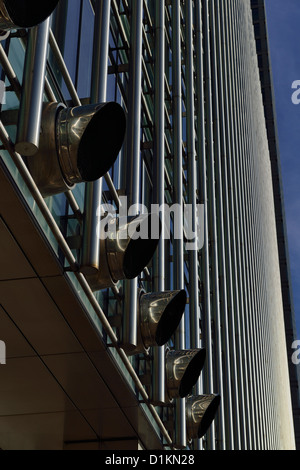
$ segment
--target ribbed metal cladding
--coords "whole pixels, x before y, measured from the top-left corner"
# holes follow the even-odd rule
[[[291,278],[288,254],[288,247],[287,232],[284,213],[284,196],[282,186],[281,166],[280,155],[276,124],[276,116],[274,99],[273,80],[271,72],[271,61],[269,56],[267,22],[266,21],[266,6],[264,0],[252,0],[251,3],[257,46],[261,83],[263,91],[264,105],[269,143],[270,155],[274,185],[274,193],[275,209],[277,225],[277,232],[281,277],[285,323],[288,353],[289,354],[291,345],[297,338],[293,300],[293,295],[291,287]],[[297,365],[293,364],[291,357],[289,357],[289,365],[294,418],[294,423],[296,439],[296,445],[297,451],[300,447],[300,422],[299,409],[300,397],[299,390],[300,386],[298,378],[299,373]],[[264,47],[261,47],[262,40]]]
[[[145,363],[148,403],[154,403],[176,449],[239,450],[291,449],[294,445],[291,403],[283,312],[270,156],[259,74],[250,0],[109,0],[92,1],[94,34],[91,68],[90,102],[105,101],[112,85],[119,103],[125,108],[127,117],[126,141],[119,161],[105,178],[106,187],[102,179],[85,187],[83,243],[81,250],[81,271],[87,275],[99,270],[99,248],[97,233],[99,201],[113,201],[120,211],[120,196],[127,196],[128,208],[140,204],[161,206],[177,204],[183,214],[172,221],[169,239],[165,230],[163,209],[161,239],[153,259],[137,278],[120,282],[104,297],[107,316],[115,311],[116,298],[123,317],[118,325],[119,343],[130,356],[132,366],[139,373]],[[186,307],[179,326],[167,345],[140,347],[140,292],[153,302],[154,320],[158,318],[160,294],[181,291],[187,295]],[[206,359],[202,373],[187,398],[177,398],[175,391],[168,396],[168,379],[177,369],[170,368],[170,357],[185,357],[185,351],[205,348]],[[194,406],[217,394],[220,404],[214,420],[203,437],[189,441],[190,436],[197,436],[197,426],[186,421],[197,415],[200,421],[205,410]],[[188,204],[191,209],[191,233],[200,230],[204,243],[198,250],[190,250],[183,234],[186,221],[182,211]],[[81,103],[54,38],[50,28],[50,44],[75,105]],[[204,205],[204,219],[197,219],[197,208]],[[2,65],[8,70],[4,49],[0,48]],[[166,363],[169,356],[169,368],[166,372]],[[176,240],[175,233],[182,235]]]
[[[208,357],[204,386],[207,392],[218,389],[222,399],[218,417],[205,438],[205,448],[230,449],[270,449],[293,445],[290,401],[285,352],[283,361],[274,350],[274,324],[282,325],[282,308],[271,178],[269,156],[253,31],[250,3],[237,0],[229,1],[205,1],[194,2],[196,93],[197,147],[199,180],[199,197],[206,207],[205,224],[205,243],[199,257],[201,286],[202,338]],[[279,416],[284,420],[281,407],[276,398],[286,386],[287,397],[286,408],[288,416],[285,421],[287,441],[283,439]],[[286,345],[281,325],[280,342],[282,349]],[[276,356],[280,364],[278,369],[274,360]],[[281,376],[285,385],[280,387]]]

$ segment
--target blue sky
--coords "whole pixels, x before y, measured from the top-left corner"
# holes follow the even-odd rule
[[[300,105],[293,104],[292,99],[293,90],[292,85],[295,80],[300,80],[300,0],[265,0],[266,6],[270,48],[277,118],[280,153],[284,193],[285,207],[287,225],[292,283],[297,329],[297,339],[300,339]]]

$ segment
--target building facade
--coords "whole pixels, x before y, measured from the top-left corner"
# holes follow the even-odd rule
[[[0,447],[4,449],[194,450],[269,449],[295,449],[298,437],[299,393],[296,369],[290,361],[290,342],[294,335],[293,319],[278,151],[275,138],[276,120],[270,106],[273,102],[263,1],[233,0],[74,0],[46,1],[38,8],[34,2],[5,1],[0,2],[0,61],[5,89],[1,100],[0,219],[0,338],[1,342]]]

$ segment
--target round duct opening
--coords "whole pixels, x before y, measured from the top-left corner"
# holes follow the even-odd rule
[[[15,25],[21,28],[29,28],[37,25],[42,22],[48,18],[56,7],[59,0],[4,0],[4,4],[11,19]]]
[[[126,128],[126,119],[125,112],[119,104],[111,102],[103,105],[94,115],[88,124],[83,134],[78,148],[77,161],[78,169],[82,177],[83,181],[89,182],[94,181],[105,175],[112,166],[117,158],[123,144]]]
[[[218,394],[212,400],[208,406],[203,416],[198,429],[198,438],[201,439],[206,433],[210,427],[213,421],[218,410],[220,404],[221,398]]]
[[[186,397],[189,394],[199,378],[199,377],[204,366],[205,361],[206,357],[206,349],[200,349],[194,356],[190,361],[185,371],[180,383],[179,392],[179,396],[182,398]]]
[[[144,223],[148,234],[148,238],[136,238],[138,239],[131,238],[124,255],[123,265],[123,269],[126,279],[133,279],[137,277],[150,262],[154,254],[160,240],[155,238],[153,240],[151,237],[151,229],[153,214],[149,214],[148,216],[143,218],[140,223],[136,228],[136,232],[144,233],[143,227]],[[160,226],[159,232],[161,232],[161,223],[158,215],[155,219]]]
[[[164,345],[171,337],[179,325],[184,311],[187,299],[186,291],[182,290],[170,301],[164,311],[158,324],[155,339],[158,346]]]

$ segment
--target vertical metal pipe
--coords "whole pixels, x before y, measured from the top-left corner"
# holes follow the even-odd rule
[[[128,96],[128,120],[126,150],[127,154],[126,159],[126,191],[128,207],[139,203],[140,199],[140,154],[141,150],[140,146],[141,136],[141,106],[142,84],[142,44],[143,22],[143,1],[139,0],[131,0],[130,39],[130,54]],[[125,293],[125,309],[123,317],[123,343],[130,347],[136,346],[137,342],[137,279],[130,281],[125,281],[124,285]]]
[[[209,274],[210,268],[209,238],[208,233],[208,196],[207,173],[207,162],[206,131],[206,125],[207,121],[206,116],[207,102],[205,99],[205,88],[204,90],[205,76],[204,53],[208,54],[204,47],[204,39],[205,29],[203,24],[202,5],[202,0],[197,0],[195,12],[196,46],[197,65],[196,76],[197,108],[197,148],[199,171],[199,192],[200,202],[205,205],[204,218],[204,246],[201,252],[201,264],[203,293],[202,296],[202,315],[203,335],[205,339],[204,344],[206,351],[206,363],[204,385],[205,383],[205,393],[214,393],[213,360],[212,355],[211,302],[210,293],[211,291]],[[211,449],[215,448],[215,427],[213,423],[206,436],[207,440],[206,448]]]
[[[188,178],[188,204],[190,204],[192,211],[192,217],[189,218],[192,225],[189,229],[191,233],[197,233],[197,182],[196,151],[195,145],[196,141],[195,130],[195,116],[194,93],[194,72],[193,57],[194,53],[193,40],[193,28],[192,5],[192,0],[187,0],[185,6],[186,42],[185,54],[186,70],[186,118],[187,152]],[[198,348],[200,345],[199,317],[199,300],[198,277],[198,251],[197,249],[188,251],[189,269],[189,297],[190,319],[190,326],[191,348]]]
[[[93,50],[93,63],[92,70],[91,93],[91,98],[92,102],[99,102],[101,103],[106,101],[107,89],[108,65],[109,41],[110,22],[111,0],[96,0],[95,11],[94,41]]]
[[[173,68],[172,89],[173,111],[173,147],[174,169],[174,187],[173,185],[174,195],[173,202],[183,209],[183,183],[182,174],[183,170],[182,133],[182,93],[181,82],[182,78],[181,67],[181,13],[180,2],[177,0],[172,0],[172,56]],[[174,233],[179,234],[179,239],[174,239],[174,283],[176,289],[184,289],[184,263],[183,228],[183,221],[182,217],[177,217],[174,226]],[[184,349],[184,320],[183,320],[177,334],[177,347]]]
[[[41,119],[45,81],[48,46],[50,17],[38,26],[29,30],[26,50],[21,99],[19,114],[17,135],[15,148],[17,152],[24,156],[31,156],[35,155],[39,147],[39,142]]]
[[[197,175],[196,148],[195,115],[195,95],[194,72],[194,53],[193,30],[193,0],[186,0],[185,9],[185,23],[186,27],[185,36],[186,43],[185,52],[186,76],[186,142],[187,154],[188,176],[188,202],[192,215],[189,219],[190,226],[189,229],[190,233],[198,234],[197,205],[198,180]],[[189,276],[189,305],[190,327],[190,344],[192,349],[201,348],[200,333],[199,279],[198,260],[198,235],[196,235],[195,243],[196,245],[193,250],[188,250]],[[195,387],[195,396],[202,394],[201,380],[199,379]],[[195,449],[201,449],[201,443],[199,440],[195,442]],[[199,228],[204,231],[204,226]]]
[[[173,147],[174,169],[174,186],[173,184],[174,195],[173,202],[183,209],[183,180],[182,176],[183,166],[182,139],[182,87],[181,83],[182,77],[181,61],[182,57],[181,48],[181,2],[178,0],[172,0],[172,93],[173,115]],[[183,234],[183,219],[180,215],[174,222],[174,233],[179,234],[179,240],[174,237],[173,246],[173,267],[174,285],[175,289],[184,289],[184,257]],[[176,444],[180,447],[186,447],[185,405],[185,401],[180,399],[176,403],[176,429],[175,436]],[[185,321],[184,316],[175,335],[175,345],[176,349],[185,349]]]
[[[155,116],[154,121],[154,167],[153,182],[154,204],[159,204],[162,223],[162,230],[160,242],[153,259],[153,268],[154,288],[156,292],[163,292],[165,289],[165,242],[164,211],[163,206],[165,202],[165,192],[164,188],[165,184],[165,6],[164,1],[156,0],[155,3],[155,84],[154,93],[155,107],[154,112]],[[153,401],[157,403],[165,402],[165,347],[154,348],[153,395]]]
[[[140,188],[139,184],[140,178],[140,160],[141,120],[141,105],[142,83],[142,42],[143,20],[143,1],[132,0],[131,5],[132,15],[130,25],[131,25],[130,38],[130,55],[129,78],[128,115],[127,150],[126,194],[128,198],[128,206],[139,203],[140,199]]]
[[[110,9],[111,5],[111,0],[97,0],[95,8],[94,33],[93,58],[92,69],[91,92],[91,103],[101,103],[106,101],[107,89],[108,56],[109,48]],[[99,255],[100,246],[98,234],[100,219],[100,213],[99,213],[102,197],[103,178],[95,182],[86,184],[85,189],[85,198],[84,221],[82,250],[81,265],[81,272],[88,274],[92,274],[99,269]]]

